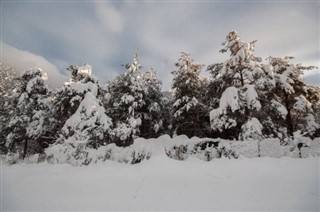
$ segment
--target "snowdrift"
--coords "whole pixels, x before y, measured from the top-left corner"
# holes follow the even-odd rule
[[[119,147],[114,144],[102,146],[97,149],[88,148],[85,144],[79,144],[76,146],[66,143],[62,144],[55,144],[45,150],[45,154],[38,154],[28,158],[23,162],[34,163],[46,161],[55,164],[70,164],[76,166],[81,165],[85,165],[104,162],[107,160],[116,161],[122,163],[136,164],[154,157],[165,155],[172,159],[181,160],[185,160],[191,157],[206,161],[210,161],[214,159],[223,158],[243,158],[266,157],[277,158],[284,157],[303,158],[320,156],[320,137],[313,140],[309,138],[298,136],[292,141],[284,145],[280,145],[280,140],[275,138],[258,141],[254,140],[250,141],[235,141],[219,139],[191,137],[190,139],[184,135],[177,136],[172,138],[166,134],[158,138],[150,139],[137,138],[132,145],[127,147]],[[18,159],[16,155],[8,155],[5,160],[10,164],[18,163]]]

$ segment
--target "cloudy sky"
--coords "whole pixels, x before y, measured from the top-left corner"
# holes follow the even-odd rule
[[[163,82],[164,90],[170,89],[172,77],[170,73],[175,69],[174,64],[178,59],[182,51],[190,53],[196,62],[207,65],[223,61],[228,58],[228,54],[220,54],[221,44],[229,31],[236,30],[244,41],[258,40],[255,54],[264,58],[270,55],[275,56],[291,55],[296,57],[294,62],[319,66],[320,51],[319,38],[319,17],[320,5],[319,1],[283,1],[279,2],[273,1],[266,2],[258,1],[168,1],[161,2],[155,1],[95,1],[29,1],[1,0],[1,59],[4,64],[13,66],[18,72],[35,66],[43,68],[48,74],[50,83],[53,87],[62,84],[67,78],[66,67],[71,64],[81,64],[85,62],[93,66],[93,73],[104,83],[124,71],[122,64],[130,62],[135,51],[140,48],[141,62],[145,69],[152,66],[156,69],[159,77]],[[320,85],[320,75],[319,70],[306,74],[306,82]]]

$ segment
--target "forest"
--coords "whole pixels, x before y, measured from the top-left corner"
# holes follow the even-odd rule
[[[222,44],[221,53],[228,54],[228,59],[219,63],[207,65],[198,64],[188,53],[182,52],[175,65],[175,70],[168,70],[168,74],[173,74],[172,92],[162,90],[162,84],[153,68],[144,69],[139,60],[139,52],[135,53],[132,62],[124,65],[124,72],[102,86],[92,72],[91,66],[87,64],[67,66],[70,78],[63,86],[51,89],[46,83],[47,77],[45,71],[39,68],[28,69],[20,76],[15,76],[11,67],[1,64],[0,89],[0,154],[11,159],[16,158],[13,163],[39,153],[46,159],[46,150],[59,147],[65,152],[72,150],[78,154],[84,149],[94,150],[112,144],[118,147],[128,147],[138,138],[150,139],[165,135],[172,137],[185,135],[189,138],[195,137],[212,139],[221,138],[231,142],[242,141],[261,141],[265,139],[278,138],[282,147],[288,145],[296,134],[312,139],[320,137],[320,88],[306,84],[303,79],[304,71],[318,69],[313,66],[304,66],[292,63],[293,56],[260,58],[254,55],[256,41],[248,42],[242,41],[237,32],[231,31]],[[202,77],[201,72],[205,70],[211,77]]]

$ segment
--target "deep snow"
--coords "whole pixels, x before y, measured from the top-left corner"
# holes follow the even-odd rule
[[[164,155],[157,155],[148,160],[143,161],[139,164],[132,165],[109,161],[88,166],[74,167],[69,165],[49,164],[45,163],[39,164],[23,164],[11,166],[1,164],[1,211],[20,210],[37,210],[41,211],[54,210],[64,211],[77,210],[181,210],[190,210],[194,211],[205,210],[211,211],[216,210],[281,210],[320,211],[319,200],[319,158],[296,159],[292,158],[273,159],[269,158],[237,159],[217,159],[207,162],[194,158],[190,158],[185,161],[172,160]]]

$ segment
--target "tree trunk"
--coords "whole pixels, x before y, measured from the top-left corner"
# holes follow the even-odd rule
[[[244,85],[244,80],[242,71],[243,70],[239,71],[240,77],[241,86],[243,87]]]
[[[290,107],[288,94],[284,91],[285,95],[285,98],[286,108],[288,112],[286,118],[286,123],[289,136],[293,136],[293,130],[294,132],[292,119],[291,115],[291,111]]]
[[[27,154],[28,144],[28,140],[26,139],[24,143],[24,148],[22,157],[24,160]]]
[[[244,80],[242,70],[239,71],[240,77],[241,87],[245,86],[244,85]],[[245,114],[248,118],[250,114],[250,112],[248,106],[246,105],[244,109],[245,109]]]

